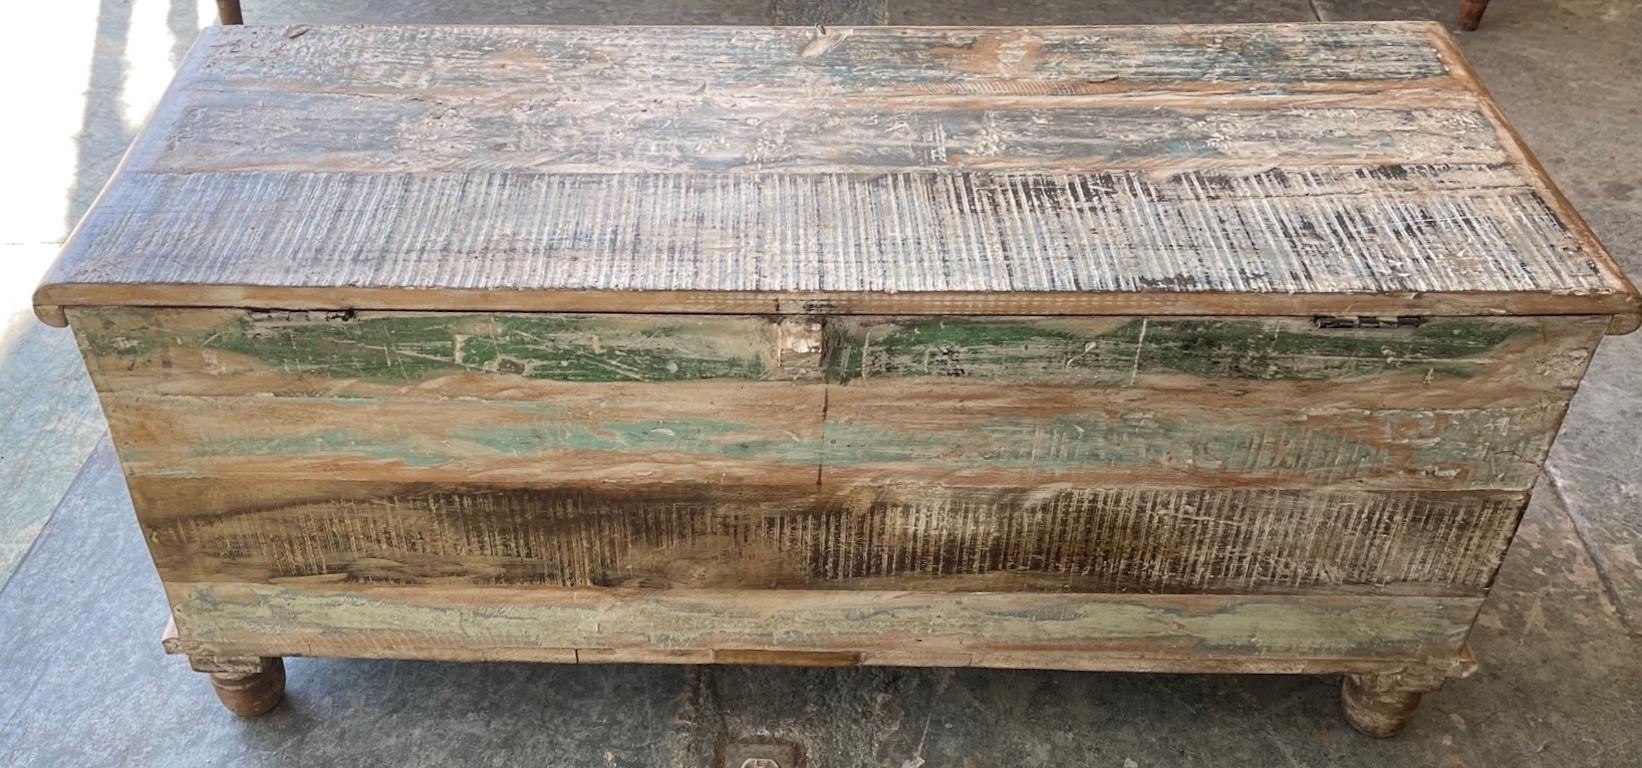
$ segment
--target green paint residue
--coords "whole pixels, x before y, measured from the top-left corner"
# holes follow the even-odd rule
[[[1241,425],[1189,423],[1138,416],[1106,416],[1099,414],[1081,414],[1071,417],[1047,419],[993,419],[970,425],[959,431],[940,433],[917,432],[886,427],[831,423],[826,424],[827,464],[834,465],[910,462],[951,469],[993,466],[1051,468],[1152,466],[1219,471],[1265,471],[1304,466],[1309,471],[1358,471],[1387,465],[1391,457],[1381,448],[1326,431],[1301,427],[1265,428]]]
[[[1403,371],[1462,377],[1474,375],[1486,361],[1482,357],[1505,341],[1532,331],[1529,325],[1465,320],[1435,320],[1416,328],[1329,330],[1307,328],[1296,333],[1295,325],[1259,320],[1134,319],[1102,332],[1087,332],[1072,323],[1038,320],[1011,321],[921,319],[890,323],[844,327],[833,334],[826,364],[831,379],[844,382],[865,376],[953,376],[983,378],[1040,378],[1072,375],[1091,384],[1120,385],[1146,374],[1184,374],[1210,378],[1269,379],[1331,379]]]
[[[454,457],[431,440],[414,442],[387,441],[351,432],[330,431],[325,432],[275,437],[240,437],[205,439],[193,444],[191,454],[197,457],[228,456],[291,456],[337,454],[353,455],[373,460],[396,460],[408,466],[429,467],[450,462]]]
[[[527,456],[549,451],[604,451],[714,455],[729,458],[812,463],[820,458],[820,441],[789,436],[774,439],[756,436],[761,430],[747,424],[730,421],[702,419],[656,419],[633,423],[604,423],[594,426],[562,421],[544,421],[525,427],[490,427],[454,432],[453,438],[517,456]]]
[[[474,459],[473,446],[520,458],[560,452],[600,451],[645,454],[668,453],[811,464],[821,460],[820,440],[789,435],[773,438],[761,436],[758,428],[738,422],[701,419],[661,419],[630,423],[605,423],[592,426],[546,418],[525,426],[490,426],[454,431],[446,437],[389,438],[344,431],[328,431],[270,437],[239,437],[201,440],[190,449],[195,457],[349,455],[368,459],[398,461],[407,466],[428,467]]]
[[[752,318],[713,318],[677,322],[568,315],[434,315],[409,313],[352,318],[308,318],[274,322],[243,315],[225,327],[181,333],[149,328],[133,331],[87,331],[87,343],[96,354],[120,357],[146,357],[167,344],[200,347],[248,356],[277,371],[338,379],[414,381],[437,375],[467,371],[571,382],[670,381],[724,378],[757,379],[766,376],[775,341],[761,334],[769,324]]]

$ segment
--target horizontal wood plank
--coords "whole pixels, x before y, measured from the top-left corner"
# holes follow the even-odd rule
[[[193,479],[134,477],[130,483],[140,522],[162,578],[169,582],[244,582],[304,584],[521,585],[744,589],[903,589],[944,591],[1216,593],[1346,593],[1480,596],[1492,578],[1527,498],[1526,493],[1316,492],[1218,489],[974,488],[926,485],[871,486],[571,488],[502,485],[268,480],[252,477]]]
[[[769,382],[738,386],[686,382],[643,385],[584,385],[566,388],[553,402],[347,398],[187,397],[103,396],[104,407],[123,466],[131,476],[200,477],[230,474],[363,480],[452,481],[479,478],[504,482],[603,483],[703,482],[773,484],[816,481],[824,386]]]
[[[270,286],[296,290],[340,288],[656,291],[1164,292],[1187,304],[1195,292],[1303,293],[1514,292],[1574,295],[1613,293],[1610,276],[1591,260],[1568,257],[1580,249],[1543,198],[1504,167],[1404,165],[1386,169],[1112,171],[1083,173],[543,174],[479,171],[429,174],[290,171],[247,173],[132,174],[120,177],[88,215],[40,296],[49,303],[57,285]],[[196,303],[179,289],[170,304]],[[275,252],[283,259],[258,260],[247,255]],[[297,225],[336,219],[331,226]]]
[[[1045,595],[893,592],[648,591],[530,588],[398,587],[323,588],[262,584],[167,584],[181,644],[198,649],[256,648],[263,655],[571,661],[580,649],[665,651],[856,653],[863,663],[909,663],[948,659],[984,666],[988,659],[1035,656],[1032,666],[1056,668],[1055,655],[1161,660],[1293,662],[1308,659],[1424,663],[1457,658],[1480,598]]]
[[[918,383],[896,387],[829,389],[822,457],[830,476],[848,477],[852,482],[932,481],[973,484],[1064,482],[1105,485],[1427,489],[1527,489],[1533,485],[1565,410],[1561,405],[1490,409],[1362,409],[1246,408],[1230,411],[1179,403],[1127,404],[1096,408],[1066,407],[1059,393],[1028,390],[993,393],[983,400],[954,402]]]
[[[1025,318],[957,317],[837,317],[825,321],[825,364],[828,381],[867,389],[885,381],[919,380],[946,388],[964,384],[1024,386],[1055,384],[1103,389],[1163,389],[1213,397],[1217,388],[1236,389],[1249,402],[1261,402],[1264,389],[1274,389],[1284,403],[1316,406],[1364,395],[1380,406],[1427,402],[1455,407],[1477,404],[1524,404],[1569,397],[1604,331],[1606,318],[1326,318],[1316,319],[1211,317]]]
[[[578,94],[589,79],[652,96],[697,93],[736,95],[755,92],[825,97],[869,93],[984,95],[1011,90],[1040,94],[1058,86],[1071,91],[1090,84],[1279,83],[1298,89],[1317,82],[1421,81],[1448,75],[1447,66],[1431,45],[1422,23],[994,28],[883,28],[747,27],[309,26],[297,37],[278,27],[212,28],[203,33],[197,59],[212,63],[190,74],[200,90],[270,89],[403,92],[431,88],[539,92],[554,96]]]
[[[132,475],[198,477],[234,475],[445,482],[477,477],[503,482],[529,482],[550,470],[558,483],[732,482],[779,483],[836,476],[856,482],[909,480],[1009,486],[1051,482],[1097,485],[1520,490],[1530,487],[1563,413],[1561,405],[1483,410],[1246,408],[1230,413],[1183,403],[1067,409],[1056,393],[1027,390],[999,393],[987,401],[955,404],[917,385],[886,397],[881,390],[768,383],[741,387],[658,385],[579,388],[557,402],[303,398],[103,396],[103,403],[124,468]]]
[[[95,379],[106,392],[154,390],[176,394],[318,394],[479,395],[484,388],[439,386],[448,376],[465,383],[488,379],[528,391],[531,382],[644,383],[726,380],[748,381],[820,378],[819,363],[799,336],[820,334],[805,334],[803,322],[748,316],[479,313],[378,313],[112,308],[76,310],[76,331]]]
[[[1012,110],[975,110],[971,98],[956,103],[741,100],[733,111],[716,102],[664,105],[636,95],[572,109],[520,109],[517,101],[476,99],[455,115],[443,100],[396,100],[379,95],[327,92],[248,106],[237,92],[218,92],[196,98],[172,148],[155,158],[147,173],[268,172],[344,169],[353,174],[457,173],[497,169],[527,169],[530,174],[604,173],[753,173],[812,171],[825,174],[968,170],[1009,171],[1230,168],[1277,162],[1288,168],[1395,164],[1417,155],[1426,164],[1498,165],[1509,161],[1484,114],[1461,98],[1406,94],[1393,101],[1376,95],[1312,97],[1286,104],[1271,98],[1188,98],[1176,93],[1036,100]],[[247,144],[238,138],[260,130],[279,132],[285,140]]]
[[[583,382],[613,384],[700,380],[825,380],[848,387],[875,388],[880,382],[919,379],[940,387],[954,401],[985,400],[1000,387],[1056,388],[1068,405],[1142,404],[1147,398],[1187,396],[1199,404],[1230,408],[1304,404],[1314,408],[1444,407],[1459,408],[1536,405],[1568,400],[1604,330],[1605,317],[1444,318],[1387,327],[1324,328],[1311,319],[1120,317],[1116,318],[882,317],[768,320],[744,317],[565,315],[482,313],[278,313],[202,309],[75,309],[75,325],[97,388],[107,394],[433,398],[552,401],[575,391],[564,384]]]

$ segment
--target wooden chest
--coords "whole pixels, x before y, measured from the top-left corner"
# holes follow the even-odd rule
[[[1347,714],[1368,733],[1395,733],[1425,691],[1470,668],[1465,642],[1573,392],[1601,336],[1637,327],[1638,295],[1521,145],[1439,26],[1410,24],[981,29],[292,27],[207,29],[152,120],[36,295],[41,319],[76,330],[175,619],[167,649],[188,655],[238,713],[260,712],[279,700],[283,656],[595,662],[918,665],[1343,674]]]

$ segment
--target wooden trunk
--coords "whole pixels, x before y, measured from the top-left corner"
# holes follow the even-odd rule
[[[1408,23],[1197,28],[984,29],[244,28],[207,30],[156,115],[36,296],[42,319],[73,327],[101,399],[176,625],[166,647],[192,657],[234,711],[253,715],[276,703],[283,656],[582,662],[868,664],[1347,674],[1346,712],[1365,732],[1395,733],[1424,692],[1471,667],[1464,645],[1575,389],[1602,335],[1636,327],[1638,296],[1521,146],[1439,28]]]

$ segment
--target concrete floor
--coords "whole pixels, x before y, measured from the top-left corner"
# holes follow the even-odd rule
[[[30,321],[26,294],[59,241],[95,195],[211,7],[201,0],[103,0],[92,3],[12,3],[0,13],[11,30],[29,30],[1,49],[10,103],[28,105],[30,120],[9,123],[0,191],[9,216],[0,221],[0,690],[0,766],[120,765],[563,765],[708,766],[723,741],[772,738],[796,744],[812,766],[1034,765],[1185,766],[1279,765],[1626,766],[1642,763],[1642,566],[1642,334],[1607,339],[1573,408],[1525,523],[1472,639],[1482,671],[1428,698],[1410,732],[1381,743],[1351,733],[1336,713],[1337,682],[1325,678],[1129,675],[961,670],[594,667],[291,660],[289,701],[264,719],[238,721],[221,709],[202,679],[158,648],[166,610],[71,338]],[[1618,259],[1642,276],[1642,148],[1633,137],[1642,117],[1642,4],[1632,0],[1495,0],[1482,31],[1460,39],[1503,107]],[[833,1],[861,19],[904,23],[1100,23],[1450,17],[1456,0],[1035,0],[1018,4],[990,0]],[[649,0],[621,5],[579,0],[245,0],[248,22],[722,22],[810,21],[816,2]]]

